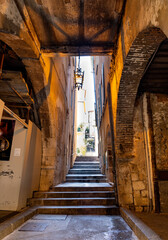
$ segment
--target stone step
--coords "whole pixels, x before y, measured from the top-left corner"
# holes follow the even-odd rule
[[[98,161],[90,162],[92,161],[75,161],[74,165],[75,164],[82,164],[95,165],[100,164],[100,162]]]
[[[74,165],[73,168],[70,169],[79,169],[77,168],[81,169],[85,168],[83,169],[89,169],[87,168],[91,169],[89,168],[94,169],[100,169],[99,165],[88,165],[82,164],[84,165]]]
[[[67,174],[101,174],[101,173],[100,169],[73,169],[69,170],[69,173]]]
[[[31,198],[33,199],[29,199],[29,202],[30,206],[79,206],[83,205],[87,206],[96,205],[107,205],[105,206],[114,205],[115,203],[115,198]]]
[[[75,192],[73,191],[81,192],[88,191],[86,192],[95,191],[112,191],[115,189],[111,186],[96,186],[99,185],[110,185],[106,183],[96,184],[98,183],[67,183],[66,186],[62,186],[63,184],[59,185],[61,186],[56,186],[52,187],[52,190],[56,192],[72,192],[70,191]]]
[[[88,161],[78,160],[77,162],[76,160],[74,164],[78,164],[83,163],[91,165],[97,164],[101,164],[100,163],[99,161]]]
[[[82,156],[84,157],[80,156],[82,157],[77,157],[75,161],[75,162],[82,161],[96,162],[100,161],[99,160],[99,158],[97,157],[90,157]]]
[[[118,215],[120,214],[119,209],[120,208],[114,205],[112,206],[97,206],[99,205],[91,206],[87,206],[83,205],[85,206],[39,206],[38,211],[39,214],[51,214],[76,215]]]
[[[82,192],[34,192],[34,198],[71,198],[69,197],[76,198],[82,198],[97,197],[101,197],[106,198],[104,197],[110,198],[108,197],[113,197],[115,196],[114,191],[88,191],[84,192],[80,191]]]
[[[66,179],[66,182],[71,183],[106,183],[107,182],[106,178],[102,179],[98,179],[94,178],[96,179],[92,178],[83,179],[77,178],[74,178],[70,179]]]
[[[104,179],[107,177],[105,175],[101,174],[67,174],[66,177],[66,179],[80,178],[81,179]]]

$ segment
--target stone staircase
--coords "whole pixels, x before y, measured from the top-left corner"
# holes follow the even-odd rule
[[[77,158],[72,169],[69,172],[66,177],[66,182],[83,182],[81,183],[87,182],[87,183],[91,182],[91,183],[95,182],[99,183],[102,182],[106,182],[106,176],[102,174],[99,167],[99,163],[98,158],[94,157],[77,157]]]
[[[110,184],[106,182],[106,178],[101,172],[99,168],[99,163],[98,158],[92,157],[77,157],[74,166],[69,171],[66,178],[66,182],[53,187],[51,191],[47,192],[34,192],[34,198],[29,200],[29,206],[38,206],[38,212],[45,214],[64,214],[68,215],[79,214],[86,214],[109,215],[119,215],[119,208],[115,204],[115,196],[113,187]]]

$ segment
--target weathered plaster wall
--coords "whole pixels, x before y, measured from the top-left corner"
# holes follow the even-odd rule
[[[67,145],[71,144],[72,134],[72,113],[74,106],[73,104],[69,112],[69,101],[71,104],[71,92],[73,96],[72,86],[73,80],[70,70],[71,67],[72,71],[74,67],[69,58],[55,57],[57,58],[48,58],[41,54],[40,45],[37,35],[32,24],[31,19],[28,13],[23,0],[16,1],[12,0],[8,0],[6,1],[0,1],[0,39],[4,42],[8,44],[21,59],[25,66],[26,70],[34,89],[35,95],[35,103],[41,121],[42,141],[42,163],[40,189],[43,190],[48,190],[50,186],[63,181],[70,165],[71,157],[71,150],[67,149]],[[69,137],[65,138],[67,134]]]
[[[73,87],[72,83],[73,75],[73,70],[72,59],[69,60],[67,57],[62,57],[50,58],[44,57],[44,72],[46,81],[45,86],[50,115],[50,121],[49,132],[45,134],[46,129],[46,125],[42,124],[44,129],[43,142],[43,151],[42,166],[40,188],[42,190],[46,190],[54,184],[57,184],[64,181],[67,171],[67,158],[70,163],[70,151],[67,152],[67,147],[69,144],[69,135],[72,136],[72,121],[73,113],[71,108],[70,110],[71,97],[71,93],[73,96]],[[45,117],[41,121],[48,121]],[[68,163],[69,167],[71,165]],[[69,126],[68,128],[65,126]]]
[[[109,182],[114,182],[113,175],[113,153],[112,155],[113,148],[112,150],[111,135],[110,125],[109,116],[108,103],[106,103],[104,113],[99,131],[99,133],[101,137],[101,141],[99,149],[99,154],[101,162],[101,167],[102,171],[106,176]]]
[[[101,143],[99,147],[99,151],[100,151],[99,153],[101,157],[101,163],[102,171],[107,174],[107,167],[108,163],[106,162],[107,160],[105,154],[106,154],[107,146],[107,127],[109,123],[109,114],[108,107],[107,103],[104,110],[104,114],[102,119],[100,128],[99,129],[99,133],[101,137]]]
[[[130,47],[135,39],[139,32],[143,31],[145,28],[153,26],[160,28],[164,33],[164,34],[168,36],[168,28],[167,24],[165,24],[168,20],[168,15],[164,13],[168,12],[168,1],[166,0],[132,0],[134,1],[128,0],[126,4],[125,12],[123,21],[123,25],[121,33],[122,37],[124,41],[123,50],[125,50],[125,57],[129,51]]]

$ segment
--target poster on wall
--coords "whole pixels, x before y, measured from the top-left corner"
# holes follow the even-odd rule
[[[15,124],[15,120],[5,119],[1,119],[0,126],[0,161],[9,161],[13,137]]]

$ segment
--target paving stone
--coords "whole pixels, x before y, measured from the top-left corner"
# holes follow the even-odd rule
[[[34,222],[35,223],[31,222],[29,222],[27,223],[18,230],[21,231],[28,231],[33,232],[31,231],[39,232],[43,232],[48,225],[49,224],[44,223],[40,223]]]
[[[62,220],[66,220],[67,216],[68,215],[61,215],[47,214],[39,214],[35,216],[31,219],[38,220],[60,220],[58,221]]]
[[[122,218],[119,216],[83,216],[79,215],[77,216],[68,216],[65,221],[49,220],[36,220],[38,223],[42,223],[44,222],[48,225],[43,232],[31,232],[27,231],[25,232],[21,231],[17,231],[17,230],[3,240],[31,240],[29,239],[38,240],[95,240],[138,240],[138,239]],[[28,222],[31,223],[35,221],[35,220],[29,220]]]

